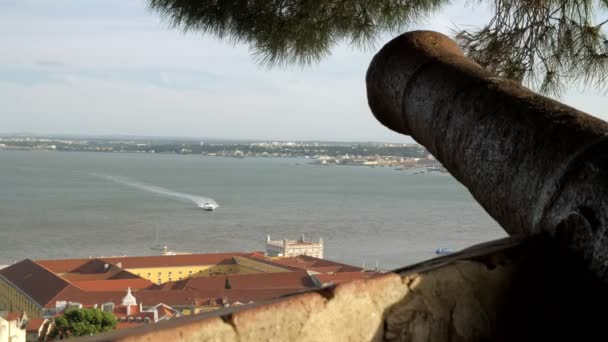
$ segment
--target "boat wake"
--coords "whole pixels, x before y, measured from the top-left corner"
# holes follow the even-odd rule
[[[101,174],[95,173],[91,173],[90,175],[134,188],[148,192],[180,200],[193,202],[198,207],[207,210],[212,210],[220,206],[214,199],[207,197],[195,195],[173,191],[165,188],[140,182],[124,177]]]

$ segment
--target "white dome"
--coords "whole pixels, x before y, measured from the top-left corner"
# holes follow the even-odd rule
[[[130,286],[127,291],[127,293],[125,297],[123,297],[122,304],[123,305],[137,305],[136,299],[131,293],[131,291]]]

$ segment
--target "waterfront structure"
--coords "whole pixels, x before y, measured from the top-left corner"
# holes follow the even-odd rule
[[[0,310],[27,312],[31,318],[51,318],[69,308],[112,308],[112,312],[121,308],[117,315],[123,315],[127,321],[121,323],[137,323],[137,316],[144,323],[146,314],[150,321],[157,321],[152,312],[160,310],[173,316],[194,314],[232,305],[238,305],[270,299],[286,294],[313,289],[349,280],[370,277],[377,273],[367,272],[360,268],[310,256],[302,255],[294,257],[267,257],[261,252],[246,253],[229,253],[98,258],[51,260],[23,260],[0,271]],[[138,316],[130,315],[132,310],[142,315]]]
[[[310,241],[306,241],[303,235],[297,240],[289,240],[285,239],[281,240],[271,240],[270,235],[267,235],[266,246],[266,254],[271,257],[293,257],[303,255],[309,256],[321,259],[323,258],[323,240],[321,237],[318,242]]]

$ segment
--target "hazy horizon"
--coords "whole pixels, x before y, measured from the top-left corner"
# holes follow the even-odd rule
[[[221,137],[189,136],[153,135],[121,134],[97,134],[75,133],[66,133],[62,134],[52,133],[22,132],[0,132],[0,138],[14,137],[39,138],[61,138],[92,139],[117,139],[119,138],[141,140],[147,139],[166,140],[176,140],[191,141],[206,140],[215,142],[219,141],[230,142],[276,142],[312,142],[335,143],[376,143],[399,144],[419,144],[410,138],[400,142],[393,141],[371,140],[338,140],[316,139],[280,139],[258,138],[243,138]]]
[[[411,138],[392,132],[375,120],[368,107],[365,89],[365,73],[374,53],[396,33],[387,34],[380,38],[376,46],[365,51],[357,50],[343,44],[336,46],[328,58],[310,67],[292,66],[268,70],[257,63],[246,45],[230,43],[197,33],[186,34],[173,29],[156,14],[149,11],[145,0],[55,0],[0,0],[0,31],[2,35],[3,52],[0,56],[0,95],[3,105],[0,117],[2,131],[60,135],[202,136],[211,139],[273,140],[374,141],[404,143],[413,142]],[[464,0],[460,0],[410,29],[434,29],[447,34],[456,26],[485,24],[488,15],[487,9],[463,5]],[[595,90],[570,89],[561,101],[603,119],[608,119],[608,98]]]

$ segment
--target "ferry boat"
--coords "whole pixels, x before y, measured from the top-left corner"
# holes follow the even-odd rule
[[[450,249],[446,248],[439,248],[435,250],[435,252],[437,255],[441,255],[453,253],[452,252]]]

